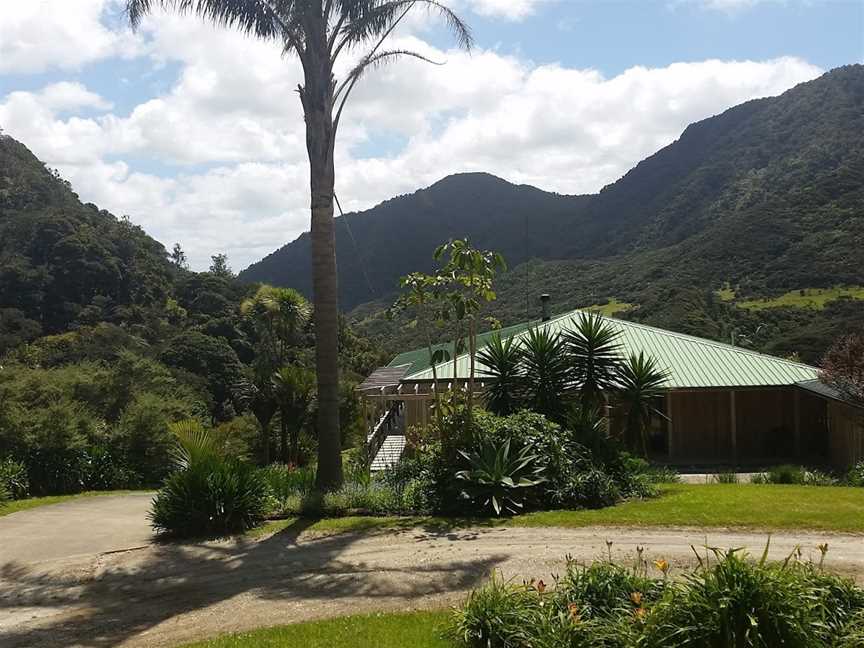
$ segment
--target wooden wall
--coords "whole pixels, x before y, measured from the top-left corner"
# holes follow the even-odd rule
[[[681,464],[718,464],[763,465],[787,461],[820,464],[828,460],[826,406],[824,401],[793,387],[757,389],[675,391],[667,395],[667,414],[671,419],[671,432],[669,461]]]
[[[727,463],[732,461],[731,426],[730,427],[731,409],[729,391],[670,392],[667,396],[667,416],[671,419],[670,461],[677,463]]]
[[[841,403],[832,401],[828,405],[828,415],[830,431],[830,455],[832,463],[839,467],[848,467],[864,459],[864,411]]]

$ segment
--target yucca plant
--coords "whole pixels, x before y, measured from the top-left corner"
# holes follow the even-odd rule
[[[570,382],[566,343],[559,334],[551,332],[549,328],[544,326],[529,330],[524,340],[524,366],[526,405],[531,409],[559,423],[566,410],[565,394]]]
[[[531,446],[522,447],[517,453],[511,453],[511,444],[509,439],[500,444],[491,439],[481,439],[476,452],[469,453],[458,451],[471,467],[456,473],[456,479],[463,482],[463,496],[477,503],[483,508],[490,508],[499,516],[503,513],[518,514],[524,509],[524,499],[528,490],[543,483],[545,479],[543,475],[545,469]]]
[[[571,321],[572,327],[564,335],[573,371],[572,377],[578,387],[581,403],[585,408],[600,407],[604,402],[604,392],[610,391],[615,387],[618,370],[621,364],[619,334],[600,314],[584,312]]]
[[[617,395],[618,401],[624,412],[627,443],[630,448],[648,456],[647,432],[654,415],[665,419],[665,414],[654,405],[664,395],[664,386],[668,379],[668,372],[659,367],[655,359],[641,352],[637,355],[632,353],[620,367],[617,374],[618,386]]]
[[[500,333],[494,333],[488,344],[477,353],[477,358],[484,367],[482,374],[489,379],[489,384],[486,390],[486,405],[489,410],[498,415],[509,415],[518,410],[523,398],[525,387],[525,379],[522,365],[523,353],[521,345],[515,337],[510,337],[502,340]]]

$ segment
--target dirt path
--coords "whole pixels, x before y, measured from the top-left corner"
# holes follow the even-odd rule
[[[65,502],[22,511],[0,517],[0,565],[13,561],[29,563],[49,561],[139,547],[150,543],[152,532],[147,516],[154,492],[116,494],[84,497]]]
[[[395,532],[312,537],[300,525],[261,541],[230,541],[185,545],[155,545],[131,551],[45,563],[10,562],[0,567],[0,644],[6,648],[17,646],[167,646],[224,633],[315,618],[378,610],[411,609],[444,605],[478,584],[495,568],[507,576],[546,577],[561,569],[565,553],[586,561],[606,554],[606,539],[613,540],[612,553],[621,560],[632,560],[636,545],[644,546],[647,559],[665,557],[678,567],[693,564],[690,544],[705,545],[706,532],[692,529],[662,530],[594,528],[574,529],[488,529],[445,532],[423,529]],[[771,557],[785,557],[800,543],[805,555],[818,555],[816,544],[829,541],[828,567],[864,579],[864,543],[859,535],[794,533],[773,535]],[[706,542],[719,547],[745,547],[760,554],[767,535],[711,531]]]

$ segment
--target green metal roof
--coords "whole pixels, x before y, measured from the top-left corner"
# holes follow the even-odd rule
[[[775,386],[789,385],[818,378],[818,370],[811,366],[705,339],[609,317],[603,317],[617,333],[622,355],[642,352],[656,359],[659,365],[670,372],[666,387],[670,389]],[[398,356],[390,366],[412,364],[402,381],[432,380],[432,373],[426,348]],[[545,323],[529,322],[501,330],[502,337],[523,337],[531,326],[548,326],[554,333],[573,329],[573,318],[583,311],[577,310],[564,314]],[[463,354],[456,360],[458,378],[467,378],[469,370],[468,354]],[[437,366],[439,379],[453,379],[453,360]],[[476,376],[482,376],[484,366],[478,362]],[[484,343],[493,332],[482,335]]]

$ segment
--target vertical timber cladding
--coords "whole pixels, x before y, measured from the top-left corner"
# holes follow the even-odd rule
[[[695,390],[693,391],[674,391],[674,396],[668,400],[670,417],[672,421],[674,438],[671,459],[679,463],[712,463],[732,461],[730,391]]]
[[[744,462],[756,462],[774,460],[792,460],[796,458],[795,436],[796,420],[795,389],[791,388],[770,389],[735,390],[738,453],[739,459]]]
[[[828,406],[828,412],[830,428],[830,454],[832,463],[839,467],[848,467],[864,459],[864,409],[856,408],[837,402],[830,402]]]
[[[800,395],[797,407],[794,387],[723,390],[690,390],[674,391],[674,396],[667,401],[673,428],[672,460],[679,463],[758,463],[795,460],[797,456],[796,439],[796,419],[799,433],[802,459],[817,460],[825,456],[824,412],[813,398]]]

